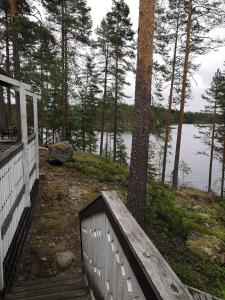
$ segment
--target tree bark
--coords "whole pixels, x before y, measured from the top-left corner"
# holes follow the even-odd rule
[[[21,80],[21,76],[20,63],[19,53],[18,36],[16,30],[15,32],[15,27],[17,16],[17,1],[15,0],[10,0],[11,10],[11,21],[12,35],[13,55],[14,76],[14,78],[20,81]],[[17,140],[20,141],[21,139],[21,125],[20,106],[20,96],[18,92],[15,93],[16,106],[16,110],[17,130]]]
[[[139,17],[139,27],[138,44],[137,63],[136,82],[135,103],[134,124],[130,168],[130,173],[128,187],[128,208],[139,224],[143,227],[144,225],[145,206],[146,202],[147,184],[148,158],[149,139],[150,129],[150,119],[151,97],[152,74],[153,62],[154,25],[155,23],[155,0],[140,0]]]
[[[172,74],[171,79],[170,92],[168,102],[168,110],[166,118],[166,132],[165,136],[164,153],[163,159],[162,178],[162,183],[165,183],[166,170],[167,160],[168,147],[169,143],[169,139],[171,120],[171,114],[173,99],[173,94],[175,78],[176,65],[177,61],[177,54],[178,42],[179,32],[180,12],[180,1],[178,4],[178,14],[176,28],[176,32],[175,41],[173,58],[172,67]]]
[[[173,178],[172,188],[177,190],[178,184],[179,165],[180,159],[180,152],[181,144],[182,132],[184,113],[184,109],[186,96],[187,82],[188,78],[189,60],[190,50],[191,38],[192,16],[192,0],[189,0],[188,5],[188,16],[186,36],[185,57],[184,64],[183,77],[182,88],[180,104],[179,122],[178,127],[177,138],[176,149],[174,165]]]
[[[116,157],[117,143],[117,135],[118,131],[117,124],[118,106],[118,75],[119,57],[119,51],[117,47],[115,51],[116,57],[115,75],[115,89],[114,106],[114,132],[113,149],[113,158],[114,162],[116,161]]]
[[[6,34],[6,71],[9,76],[10,74],[10,57],[9,42],[10,38],[9,33],[10,24],[9,26],[9,17],[7,11],[5,13]],[[7,94],[7,122],[8,128],[11,124],[11,100],[10,89],[8,86],[6,90]]]
[[[221,184],[221,198],[223,201],[224,195],[224,189],[225,173],[225,135],[224,137],[224,141],[223,150],[223,154],[222,169]]]
[[[69,131],[68,130],[68,125],[67,125],[69,113],[69,109],[68,92],[68,73],[69,69],[68,64],[68,40],[67,27],[65,22],[65,78],[64,76],[65,80],[65,124],[66,138],[67,140],[71,140],[71,135]]]
[[[105,123],[105,107],[107,94],[107,90],[108,74],[108,62],[109,58],[108,45],[106,46],[105,63],[105,68],[104,85],[104,90],[102,106],[101,121],[101,129],[100,146],[100,155],[103,155],[103,143],[104,139]]]
[[[61,7],[61,18],[62,16],[61,25],[61,118],[62,136],[62,141],[66,139],[66,114],[65,95],[65,2],[66,1],[62,0]]]
[[[212,179],[212,172],[213,160],[214,154],[215,138],[215,134],[216,122],[217,106],[217,100],[216,98],[215,103],[213,115],[213,124],[212,131],[211,146],[210,159],[209,170],[208,187],[208,193],[212,192],[211,191]]]

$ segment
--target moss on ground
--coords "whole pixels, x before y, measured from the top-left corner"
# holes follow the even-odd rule
[[[218,239],[224,242],[225,224],[223,217],[225,214],[225,205],[215,196],[210,196],[206,193],[192,188],[182,189],[176,192],[171,192],[168,188],[157,183],[151,182],[148,193],[149,197],[148,200],[146,213],[148,234],[152,240],[177,274],[184,283],[225,299],[224,291],[225,271],[224,265],[215,261],[207,255],[203,255],[206,250],[210,251],[213,246],[212,240],[214,241],[215,247],[218,248]],[[204,237],[200,242],[196,240],[187,242],[192,233]]]
[[[105,160],[98,155],[89,153],[88,154],[79,152],[74,154],[73,161],[67,165],[71,170],[75,170],[80,172],[86,176],[108,184],[112,184],[118,186],[125,187],[127,186],[128,172],[127,168],[122,167],[111,162]]]

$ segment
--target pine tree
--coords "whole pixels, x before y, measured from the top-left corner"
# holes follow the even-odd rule
[[[42,0],[44,5],[50,14],[50,20],[53,24],[54,28],[56,23],[60,28],[60,42],[61,64],[61,90],[60,94],[61,102],[60,100],[61,114],[61,122],[62,140],[65,140],[69,135],[67,128],[68,115],[69,103],[69,76],[70,71],[69,68],[69,61],[73,66],[76,58],[74,53],[77,53],[78,45],[80,43],[85,44],[89,44],[89,39],[91,28],[92,22],[91,24],[90,10],[87,6],[86,0],[65,0],[61,1],[57,0],[52,1],[48,0]]]
[[[224,197],[224,190],[225,170],[225,72],[224,74],[220,75],[219,92],[217,96],[218,98],[218,111],[220,115],[221,119],[221,123],[217,128],[216,132],[215,133],[216,145],[215,149],[218,154],[219,154],[219,158],[222,164],[221,183],[221,199],[225,198]]]
[[[109,39],[109,25],[106,19],[107,18],[104,18],[101,23],[100,27],[98,27],[96,31],[97,35],[96,47],[98,50],[99,63],[101,70],[103,89],[103,95],[101,103],[101,123],[100,130],[101,128],[100,145],[100,155],[103,155],[103,145],[105,128],[107,103],[109,88],[109,78],[111,74],[112,51],[111,45]]]
[[[214,155],[215,145],[215,141],[216,127],[218,120],[217,116],[218,110],[218,100],[220,96],[220,91],[223,78],[221,71],[218,69],[213,78],[211,83],[211,87],[207,90],[206,89],[206,93],[202,95],[202,98],[206,101],[207,101],[204,112],[210,113],[212,116],[212,125],[209,131],[209,132],[204,133],[203,137],[205,141],[210,147],[210,159],[209,168],[208,189],[208,193],[212,192],[211,191],[212,181],[212,171]],[[207,135],[209,136],[209,140],[207,139]]]
[[[88,55],[87,54],[85,68],[81,77],[80,78],[80,84],[78,96],[79,98],[79,106],[78,113],[80,122],[80,126],[79,133],[75,138],[80,142],[74,141],[76,143],[75,147],[83,151],[94,152],[96,149],[96,144],[97,140],[96,133],[96,122],[97,114],[96,116],[97,108],[99,103],[99,99],[100,91],[98,85],[99,78],[99,74],[96,69],[94,58]]]
[[[106,22],[108,23],[109,33],[109,40],[113,49],[113,53],[112,54],[114,62],[112,67],[112,71],[114,79],[114,106],[113,110],[114,118],[113,122],[114,126],[113,130],[114,134],[113,155],[114,161],[116,161],[116,149],[117,145],[118,125],[118,106],[119,100],[125,96],[123,93],[123,89],[126,82],[126,73],[131,70],[134,70],[130,59],[134,58],[134,31],[132,30],[132,26],[129,15],[130,14],[129,7],[124,0],[113,0],[112,8],[110,12],[106,15]]]
[[[179,167],[180,153],[184,112],[185,103],[187,98],[187,87],[190,83],[189,76],[191,75],[190,70],[190,57],[193,61],[193,58],[197,55],[201,55],[206,53],[218,46],[221,42],[219,40],[213,39],[209,36],[210,31],[223,23],[224,9],[223,5],[220,1],[214,0],[213,1],[209,0],[205,1],[201,0],[192,1],[194,0],[188,0],[186,6],[187,14],[187,21],[185,39],[185,54],[183,71],[182,80],[182,84],[180,100],[180,105],[179,120],[177,136],[176,149],[174,164],[173,178],[173,182],[172,186],[175,190],[178,185],[178,177]]]
[[[144,221],[147,187],[148,165],[149,130],[150,128],[149,115],[150,117],[151,95],[152,69],[153,67],[153,51],[154,31],[155,9],[155,1],[151,0],[140,0],[139,17],[138,55],[137,60],[136,87],[135,102],[135,108],[134,125],[131,156],[130,169],[130,175],[128,187],[128,207],[130,211],[142,227],[144,225]]]

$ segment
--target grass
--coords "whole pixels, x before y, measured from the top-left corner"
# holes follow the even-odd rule
[[[125,168],[105,160],[101,157],[99,155],[93,154],[88,153],[88,154],[80,152],[75,152],[72,163],[67,164],[69,168],[80,172],[86,176],[104,183],[111,184],[123,187],[127,187],[128,170]]]

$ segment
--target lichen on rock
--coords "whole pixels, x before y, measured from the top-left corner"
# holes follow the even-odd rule
[[[73,147],[68,141],[64,141],[66,142],[63,142],[56,144],[49,145],[48,150],[48,162],[52,164],[58,164],[56,165],[63,164],[64,164],[68,162],[72,159],[73,155]]]
[[[220,264],[224,266],[225,264],[225,243],[221,240],[213,236],[202,234],[198,232],[191,232],[188,237],[186,244],[189,250],[193,253],[202,258],[206,258],[212,261]]]

